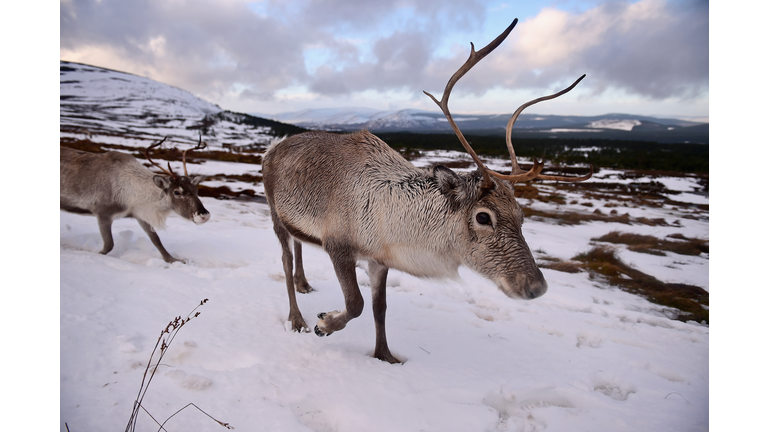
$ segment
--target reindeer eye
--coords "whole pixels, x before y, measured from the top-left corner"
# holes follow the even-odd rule
[[[177,197],[181,195],[181,192],[178,190],[174,190],[174,192],[173,192],[176,197],[177,195]]]
[[[476,215],[476,220],[479,224],[484,225],[490,225],[491,223],[491,219],[488,213],[482,212],[481,212]]]

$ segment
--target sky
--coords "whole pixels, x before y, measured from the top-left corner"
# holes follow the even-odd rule
[[[520,20],[505,42],[470,71],[453,89],[450,108],[454,113],[508,113],[529,100],[564,89],[584,73],[587,77],[568,95],[530,108],[525,113],[572,115],[597,115],[616,112],[709,121],[709,2],[692,0],[650,0],[626,1],[568,0],[513,1],[509,0],[334,0],[320,1],[166,0],[138,1],[94,0],[61,0],[60,5],[60,59],[89,64],[144,76],[191,92],[227,110],[250,113],[271,114],[314,108],[361,107],[384,110],[411,108],[438,110],[423,90],[439,96],[451,76],[469,56],[471,41],[478,50],[490,42],[516,18]]]

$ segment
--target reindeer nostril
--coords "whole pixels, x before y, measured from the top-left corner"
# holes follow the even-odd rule
[[[530,300],[541,296],[547,292],[548,286],[546,281],[539,270],[539,277],[535,278],[528,286],[528,293]]]

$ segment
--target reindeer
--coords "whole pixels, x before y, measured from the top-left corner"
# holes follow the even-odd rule
[[[453,85],[478,62],[501,44],[517,23],[517,18],[507,29],[486,47],[476,52],[472,43],[469,59],[449,80],[440,101],[425,92],[441,109],[464,147],[477,165],[477,171],[459,174],[441,165],[431,169],[415,167],[377,137],[367,131],[344,135],[314,131],[296,135],[272,145],[264,155],[262,168],[265,190],[276,234],[282,247],[282,260],[289,300],[289,316],[294,332],[309,331],[297,305],[295,290],[304,293],[312,290],[305,276],[302,261],[302,242],[320,246],[330,257],[343,292],[345,310],[320,313],[314,331],[319,336],[326,336],[344,328],[349,321],[362,313],[364,301],[357,284],[355,268],[357,260],[367,260],[376,333],[374,357],[393,364],[401,362],[389,351],[385,332],[386,298],[386,280],[389,269],[396,269],[418,277],[435,278],[458,278],[458,267],[464,265],[491,280],[510,298],[535,299],[546,292],[547,284],[522,235],[523,211],[514,198],[513,184],[537,178],[571,182],[587,181],[594,172],[578,177],[542,175],[543,164],[536,160],[529,172],[519,168],[511,141],[511,130],[519,114],[530,105],[560,96],[575,87],[584,75],[563,91],[525,103],[513,115],[506,127],[506,141],[512,161],[512,173],[507,175],[490,170],[484,165],[458,128],[448,109],[448,101]],[[292,239],[296,266],[293,274]]]
[[[165,175],[154,174],[131,155],[117,152],[91,153],[60,146],[60,209],[72,213],[96,215],[103,242],[102,254],[110,253],[114,245],[111,229],[113,220],[125,217],[134,217],[167,262],[171,263],[179,260],[170,255],[163,246],[155,230],[164,227],[167,216],[172,211],[198,224],[202,224],[210,220],[210,215],[198,197],[197,186],[203,176],[189,177],[186,165],[186,149],[183,153],[184,176],[173,173],[169,162],[167,170],[150,159],[149,151],[163,143],[167,137],[145,149],[144,155],[151,164],[159,168]],[[193,150],[206,148],[201,139]]]

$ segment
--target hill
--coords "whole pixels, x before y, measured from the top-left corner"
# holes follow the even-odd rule
[[[60,61],[60,130],[62,138],[89,138],[98,135],[101,142],[141,146],[146,146],[147,141],[169,136],[169,142],[196,143],[201,133],[211,149],[224,149],[234,147],[243,149],[264,147],[276,136],[299,133],[305,129],[277,121],[260,118],[246,114],[227,111],[184,90],[131,74],[83,64]]]

